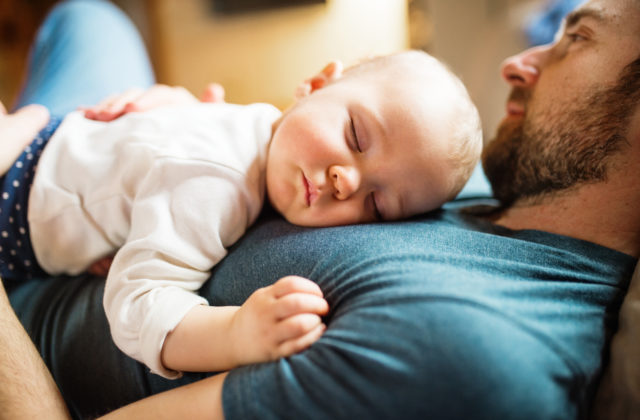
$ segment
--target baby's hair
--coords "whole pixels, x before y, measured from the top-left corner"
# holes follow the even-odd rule
[[[450,163],[453,165],[455,174],[450,195],[447,200],[452,200],[457,196],[469,179],[479,160],[481,155],[483,144],[483,138],[481,120],[477,108],[471,99],[466,88],[460,78],[453,73],[444,63],[440,63],[451,76],[455,84],[458,85],[460,92],[460,99],[456,104],[456,111],[459,118],[452,122],[451,140]]]
[[[458,76],[454,74],[449,67],[424,51],[416,50],[410,50],[389,55],[372,57],[359,62],[345,70],[345,75],[357,75],[377,65],[387,65],[400,58],[399,62],[405,59],[405,64],[417,70],[419,75],[428,75],[427,71],[422,72],[421,67],[436,65],[451,82],[455,90],[452,94],[458,95],[452,111],[455,116],[451,120],[448,162],[453,169],[453,177],[450,181],[448,200],[455,198],[462,189],[470,177],[480,158],[483,142],[481,120],[477,109],[470,97],[465,86]]]

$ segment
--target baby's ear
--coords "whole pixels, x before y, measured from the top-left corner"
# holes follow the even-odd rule
[[[297,101],[307,96],[317,90],[325,86],[329,83],[342,77],[343,71],[343,66],[341,62],[336,60],[331,62],[327,65],[317,74],[301,83],[296,89],[294,96]]]

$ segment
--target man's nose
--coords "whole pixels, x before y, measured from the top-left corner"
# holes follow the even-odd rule
[[[361,180],[359,172],[355,167],[351,166],[334,165],[329,168],[329,173],[330,181],[333,185],[334,189],[334,197],[339,200],[346,200],[359,189]]]
[[[528,49],[520,53],[505,60],[502,65],[501,74],[505,81],[515,87],[531,87],[536,83],[546,62],[549,51],[551,47],[547,45]]]

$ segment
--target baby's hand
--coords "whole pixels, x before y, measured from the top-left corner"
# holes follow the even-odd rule
[[[255,291],[234,315],[230,327],[230,334],[238,364],[246,364],[273,360],[302,351],[320,338],[326,327],[320,317],[328,312],[329,307],[316,283],[304,278],[295,276],[289,276],[281,279],[272,285]]]
[[[111,121],[125,114],[133,112],[142,112],[170,105],[182,105],[197,103],[198,99],[194,96],[186,89],[182,87],[157,84],[146,90],[136,88],[130,89],[122,93],[113,95],[103,100],[96,105],[88,107],[80,107],[79,109],[84,112],[86,118],[99,121]],[[224,102],[224,89],[220,84],[213,83],[208,85],[201,96],[200,101],[212,103],[217,102]]]

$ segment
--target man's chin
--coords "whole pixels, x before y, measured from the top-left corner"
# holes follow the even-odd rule
[[[514,191],[510,188],[514,180],[518,158],[521,153],[521,147],[523,126],[524,118],[505,117],[498,128],[496,136],[485,146],[482,155],[482,163],[485,174],[491,185],[495,197],[504,204],[507,205],[515,200]]]
[[[517,119],[509,117],[505,117],[499,126],[495,137],[489,141],[483,150],[482,157],[483,166],[487,166],[492,167],[501,163],[503,159],[507,159],[512,155],[515,144],[519,142],[522,136],[522,130],[523,122],[522,118]]]

